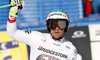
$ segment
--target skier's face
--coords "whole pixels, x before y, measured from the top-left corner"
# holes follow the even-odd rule
[[[62,30],[60,30],[57,26],[55,30],[52,30],[51,28],[51,32],[50,32],[52,36],[56,39],[60,39],[59,38],[64,36],[64,29]]]

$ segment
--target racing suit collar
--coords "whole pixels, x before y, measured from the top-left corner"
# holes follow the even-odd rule
[[[50,38],[54,41],[59,43],[63,43],[65,39],[65,37],[64,37],[59,40],[54,40],[50,34]]]
[[[54,40],[50,34],[50,38],[52,39],[50,39],[53,44],[57,46],[61,46],[64,41],[65,41],[65,37],[61,38],[63,39],[58,40]]]

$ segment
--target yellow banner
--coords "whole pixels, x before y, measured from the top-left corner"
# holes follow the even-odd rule
[[[0,60],[28,60],[27,52],[27,48],[26,44],[21,43],[16,41],[9,37],[8,37],[6,32],[0,32]]]

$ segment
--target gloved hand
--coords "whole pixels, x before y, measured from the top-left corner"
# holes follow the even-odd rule
[[[9,14],[13,16],[17,17],[18,11],[22,9],[23,8],[25,4],[23,0],[10,0],[12,1],[10,2],[15,4],[15,6],[11,6]]]

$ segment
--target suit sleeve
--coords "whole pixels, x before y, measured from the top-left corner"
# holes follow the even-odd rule
[[[70,48],[70,51],[68,52],[70,52],[68,56],[68,60],[77,60],[77,50],[75,46],[71,43],[69,44]]]
[[[77,53],[77,49],[75,47],[73,48],[72,49],[70,56],[69,54],[69,59],[67,60],[82,60],[82,56],[81,55]]]
[[[12,38],[20,42],[28,44],[26,43],[27,41],[27,36],[24,31],[18,30],[17,28],[16,21],[16,17],[9,15],[9,17],[7,23],[7,35]]]
[[[81,55],[77,53],[77,57],[76,60],[82,60],[82,56]]]
[[[69,56],[68,60],[76,60],[77,58],[77,52],[75,48],[74,50],[72,50],[70,55]]]
[[[7,35],[15,40],[20,41],[18,42],[24,43],[30,45],[31,41],[31,39],[29,40],[30,37],[28,36],[32,35],[28,33],[30,32],[27,32],[20,30],[17,29],[16,21],[16,17],[9,15],[9,17],[7,23]],[[36,32],[34,32],[34,35],[36,35]]]

